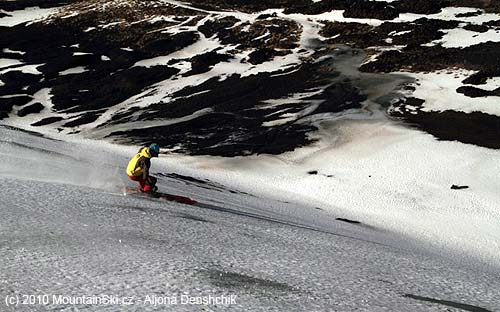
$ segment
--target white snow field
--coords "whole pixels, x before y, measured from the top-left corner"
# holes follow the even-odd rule
[[[500,116],[500,109],[498,97],[491,96],[473,99],[455,91],[462,85],[462,81],[467,78],[467,75],[472,75],[475,71],[457,70],[443,70],[430,73],[415,73],[409,74],[416,79],[411,85],[415,87],[415,92],[411,93],[415,97],[427,100],[422,106],[422,111],[443,111],[450,110],[468,113],[475,112],[481,112],[497,116]],[[499,87],[500,83],[496,80],[490,78],[489,84],[477,86],[482,89],[487,90],[493,90]],[[446,101],[441,100],[446,98]]]
[[[68,142],[45,138],[3,126],[0,130],[0,179],[3,186],[0,190],[0,271],[2,311],[203,311],[224,310],[241,311],[451,311],[452,307],[472,311],[494,311],[500,308],[500,268],[496,264],[488,265],[459,252],[452,257],[444,246],[440,254],[422,242],[383,227],[383,218],[390,224],[403,215],[407,218],[406,226],[422,230],[423,222],[444,229],[432,238],[444,242],[454,239],[442,236],[470,230],[458,209],[454,219],[452,208],[445,205],[446,197],[461,196],[456,193],[439,197],[435,179],[414,187],[425,190],[436,186],[435,192],[428,194],[427,212],[408,205],[408,201],[420,202],[420,196],[415,192],[412,200],[402,187],[394,189],[394,201],[371,208],[374,201],[364,203],[367,213],[357,211],[359,202],[367,199],[367,194],[376,194],[399,177],[407,175],[396,162],[390,162],[398,172],[392,179],[383,175],[384,169],[372,173],[374,183],[358,180],[358,186],[353,185],[347,173],[355,171],[338,163],[329,168],[335,183],[324,184],[340,195],[336,202],[324,203],[321,210],[314,207],[324,198],[305,204],[297,203],[304,194],[281,201],[274,198],[287,198],[309,179],[299,175],[277,194],[285,176],[283,169],[284,159],[265,159],[245,163],[254,176],[235,166],[238,161],[224,161],[224,170],[213,168],[215,161],[168,157],[153,160],[153,172],[160,177],[159,186],[162,191],[189,196],[199,201],[197,207],[122,194],[124,185],[132,185],[123,174],[125,163],[135,149],[98,142]],[[228,182],[237,177],[236,170],[246,173],[246,187],[256,191],[252,194],[208,180],[187,180],[159,175],[171,173],[188,174],[196,171],[185,166],[189,163],[204,175],[221,178],[223,172]],[[112,296],[133,298],[132,305],[61,304],[53,296]],[[234,305],[181,305],[181,295],[196,296],[236,295]],[[360,179],[365,173],[372,154],[388,155],[406,141],[400,136],[382,150],[356,151]],[[50,295],[49,304],[5,306],[4,297],[18,295]],[[480,247],[491,233],[486,228],[477,228],[468,248]],[[337,157],[348,162],[347,152],[360,148],[345,142]],[[365,216],[360,224],[352,224],[335,219],[351,215]],[[277,169],[276,180],[256,179],[257,168],[263,169],[262,175],[270,179],[271,170]],[[145,300],[154,296],[165,299],[156,306]],[[271,198],[262,196],[264,188],[274,193]],[[166,302],[165,297],[178,297],[178,302]],[[411,154],[400,158],[403,163],[411,160]],[[296,155],[295,163],[309,163]],[[240,178],[234,184],[243,186],[245,182]],[[290,158],[286,169],[294,167]],[[315,194],[329,193],[319,188]],[[351,206],[350,215],[342,214]],[[320,186],[316,181],[310,188]]]
[[[361,114],[343,116],[336,120],[319,121],[318,144],[278,156],[253,156],[230,158],[184,158],[181,163],[195,167],[207,172],[207,176],[221,183],[227,183],[245,191],[280,200],[288,200],[312,207],[320,207],[332,213],[343,215],[394,233],[399,236],[407,236],[420,241],[429,250],[474,262],[480,260],[496,266],[500,266],[500,222],[500,197],[499,192],[500,152],[456,142],[438,141],[430,135],[403,127],[385,119],[376,117],[363,119]],[[452,190],[451,185],[468,186],[468,189]]]
[[[12,27],[13,26],[28,22],[32,22],[38,20],[43,19],[57,12],[59,10],[56,8],[50,8],[46,9],[37,7],[29,7],[25,9],[9,12],[3,12],[9,15],[0,19],[0,26]]]

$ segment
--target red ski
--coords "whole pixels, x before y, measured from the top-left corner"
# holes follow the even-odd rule
[[[182,196],[159,192],[153,192],[145,193],[135,188],[131,188],[127,187],[127,193],[142,195],[142,196],[156,198],[180,203],[189,205],[193,205],[197,203],[198,202],[190,198]]]

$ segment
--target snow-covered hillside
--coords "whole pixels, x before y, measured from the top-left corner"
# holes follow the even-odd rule
[[[498,66],[500,8],[493,1],[420,1],[416,4],[407,0],[388,2],[337,0],[333,1],[266,1],[253,4],[236,1],[233,5],[219,0],[186,3],[175,1],[119,1],[79,0],[68,3],[40,1],[43,9],[30,8],[37,0],[4,2],[0,26],[0,105],[2,122],[13,126],[133,143],[156,141],[175,152],[229,156],[263,153],[278,154],[312,143],[310,134],[318,129],[307,117],[328,114],[329,119],[335,119],[336,113],[348,110],[362,110],[374,101],[388,107],[391,115],[415,125],[441,139],[454,140],[499,149]],[[389,98],[366,97],[368,81],[354,79],[337,67],[336,58],[367,53],[360,69],[386,80],[387,72],[403,72],[407,80],[393,87],[395,93]]]
[[[176,310],[353,311],[445,311],[453,308],[472,311],[500,310],[500,57],[500,5],[494,1],[471,0],[421,1],[357,1],[345,0],[187,1],[21,0],[0,2],[0,181],[0,252],[0,296],[20,294],[111,295],[142,297],[149,295],[237,295],[237,306],[147,305],[139,302],[122,310]],[[163,153],[153,161],[153,173],[159,177],[161,191],[192,197],[200,202],[194,207],[123,194],[125,187],[134,185],[125,177],[124,166],[141,144],[159,142]],[[80,309],[117,311],[117,306],[86,305]],[[35,310],[73,309],[69,306],[46,306]],[[4,308],[31,311],[31,306]]]
[[[3,306],[2,311],[84,310],[97,311],[154,311],[228,310],[233,311],[337,311],[358,310],[441,311],[452,307],[475,311],[493,311],[499,307],[499,267],[485,265],[458,252],[453,258],[442,248],[443,253],[436,252],[423,243],[387,230],[380,226],[349,219],[333,204],[315,208],[312,204],[298,204],[292,197],[287,202],[275,199],[286,194],[264,197],[258,186],[253,195],[203,178],[187,176],[191,169],[172,159],[161,158],[154,163],[155,172],[160,178],[160,189],[189,196],[199,200],[199,205],[191,206],[122,194],[124,185],[131,185],[120,175],[131,150],[93,142],[68,142],[51,140],[0,126],[2,162],[0,166],[1,198],[0,238],[1,296],[50,295],[49,304]],[[133,298],[130,306],[57,304],[53,296],[111,296]],[[181,305],[182,296],[236,296],[232,305]],[[455,221],[442,219],[442,223],[449,225]],[[152,297],[162,304],[152,305]],[[256,182],[255,177],[246,184]]]

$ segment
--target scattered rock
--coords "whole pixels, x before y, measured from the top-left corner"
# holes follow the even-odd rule
[[[47,83],[46,86],[52,85],[52,101],[56,110],[66,110],[66,112],[81,112],[89,110],[95,110],[113,106],[139,93],[146,87],[170,77],[179,72],[179,69],[172,68],[167,66],[154,66],[149,68],[143,67],[132,67],[118,72],[112,75],[102,75],[102,73],[85,73],[72,78],[65,77],[56,79]],[[87,92],[78,92],[82,90],[90,90]]]
[[[270,14],[262,14],[257,17],[257,19],[263,19],[274,18],[278,17],[277,13],[274,13]]]
[[[489,13],[500,13],[500,2],[493,0],[448,0],[448,3],[453,6],[458,7],[473,7],[477,8],[482,9]]]
[[[364,18],[386,20],[391,20],[399,17],[400,10],[395,7],[387,2],[365,1],[356,1],[349,5],[343,13],[344,17],[351,18]]]
[[[461,82],[464,84],[468,84],[479,85],[484,84],[486,83],[488,79],[495,77],[500,77],[500,66],[497,68],[492,67],[494,68],[480,70],[480,71],[474,74],[473,74]]]
[[[386,22],[377,27],[359,23],[324,22],[324,26],[320,33],[323,36],[329,38],[328,43],[340,43],[359,48],[365,48],[377,46],[399,45],[410,46],[418,46],[436,40],[441,39],[444,35],[443,29],[451,29],[457,27],[459,23],[455,21],[447,21],[422,18],[410,23],[400,23]],[[390,38],[390,43],[386,40]]]
[[[445,48],[439,45],[433,46],[409,46],[401,51],[394,50],[386,51],[379,55],[376,60],[362,65],[359,70],[370,72],[380,72],[403,71],[407,70],[416,71],[434,71],[449,68],[462,68],[470,70],[492,70],[499,67],[500,61],[500,55],[498,51],[500,48],[500,43],[496,42],[487,42],[460,49],[458,48]]]
[[[411,0],[400,0],[395,3],[396,8],[402,12],[412,13],[417,14],[424,14],[426,15],[439,13],[443,7],[449,5],[445,1],[439,0],[421,0],[417,1]]]
[[[162,38],[155,37],[149,41],[145,42],[141,50],[149,51],[147,52],[152,54],[153,56],[160,55],[167,55],[174,52],[179,50],[192,44],[199,40],[200,36],[197,32],[182,32],[172,35],[167,35]]]
[[[45,107],[40,103],[36,103],[32,104],[22,108],[22,109],[17,112],[19,113],[17,113],[19,117],[23,117],[29,114],[32,114],[41,112]]]
[[[190,59],[192,69],[183,76],[188,76],[208,72],[211,68],[211,67],[219,63],[228,61],[232,56],[225,54],[221,54],[214,51],[211,51],[203,54],[197,55]]]
[[[336,220],[352,224],[360,224],[361,222],[353,220],[351,220],[344,218],[336,218]]]
[[[473,98],[489,96],[500,96],[500,88],[490,91],[470,86],[461,86],[463,87],[459,87],[456,91],[465,95],[466,96]]]
[[[66,123],[61,126],[65,127],[74,127],[93,122],[99,118],[100,114],[101,113],[95,112],[88,112],[90,113],[85,113],[81,115],[75,119]]]
[[[233,10],[236,8],[240,11],[248,13],[255,13],[275,8],[299,8],[314,4],[311,0],[262,0],[258,1],[238,0],[225,1],[217,0],[205,0],[203,1],[191,1],[191,4],[196,7],[207,10],[213,10],[217,11],[224,10]]]
[[[198,29],[205,37],[210,38],[220,33],[219,38],[223,37],[223,33],[227,35],[231,32],[227,29],[233,27],[236,23],[240,21],[236,17],[230,16],[213,20],[207,20],[205,23],[198,27]]]
[[[8,117],[8,115],[12,110],[14,106],[22,106],[28,103],[32,100],[32,97],[28,96],[12,96],[14,97],[0,98],[0,120],[1,120]]]
[[[0,80],[6,84],[0,88],[0,95],[23,94],[29,93],[29,94],[33,94],[40,89],[37,89],[31,93],[23,89],[23,88],[35,85],[39,82],[40,78],[39,75],[29,74],[24,73],[20,71],[9,71],[3,74],[0,74]],[[1,34],[0,36],[0,43],[1,41]]]
[[[250,53],[249,56],[248,62],[254,65],[260,64],[264,62],[272,60],[275,57],[283,54],[276,50],[268,48],[264,48],[262,49],[258,49]]]
[[[63,118],[58,116],[54,116],[56,117],[48,117],[41,120],[37,122],[31,124],[31,126],[42,126],[50,124],[63,120]]]
[[[456,185],[452,185],[451,188],[452,190],[456,190],[467,189],[470,187],[468,186],[462,186]]]
[[[500,20],[494,20],[487,22],[484,23],[482,24],[490,27],[500,27]]]
[[[468,17],[472,17],[481,15],[484,13],[480,10],[474,12],[460,13],[455,15],[455,17],[459,18]]]
[[[426,101],[421,99],[413,97],[403,97],[396,102],[391,105],[394,107],[398,107],[403,106],[403,108],[408,107],[421,107],[425,102]]]
[[[321,35],[327,38],[336,37],[333,39],[328,40],[328,42],[345,44],[357,48],[362,48],[379,44],[383,40],[373,32],[374,26],[358,23],[353,23],[333,22],[325,21],[324,26],[320,32]]]
[[[465,26],[464,25],[463,29],[476,32],[482,33],[486,32],[490,29],[489,27],[485,25],[469,24]]]

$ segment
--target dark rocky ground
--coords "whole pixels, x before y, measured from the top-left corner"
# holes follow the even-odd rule
[[[128,5],[103,1],[60,1],[25,0],[1,2],[0,7],[4,13],[36,5],[42,7],[62,7],[61,12],[47,21],[0,28],[0,58],[18,59],[27,64],[43,64],[37,68],[41,75],[11,70],[0,75],[0,120],[16,114],[20,116],[32,115],[50,109],[55,115],[35,121],[32,126],[51,126],[66,132],[77,133],[80,127],[94,122],[110,108],[144,91],[156,92],[153,85],[162,81],[205,74],[218,64],[234,61],[236,56],[247,50],[248,56],[239,62],[248,65],[259,65],[276,57],[298,53],[302,26],[290,19],[282,18],[274,14],[262,14],[253,22],[241,20],[235,15],[209,13],[203,10],[257,12],[272,8],[283,8],[285,13],[319,14],[342,8],[345,17],[382,19],[386,22],[377,27],[358,23],[324,22],[320,34],[327,39],[317,45],[318,52],[294,67],[263,72],[248,76],[232,75],[223,80],[215,77],[195,86],[189,86],[176,92],[166,101],[161,100],[146,107],[137,107],[115,113],[109,122],[98,127],[128,123],[134,121],[155,121],[162,119],[184,118],[203,109],[212,109],[209,113],[173,124],[115,131],[107,136],[123,142],[144,143],[153,140],[182,153],[231,156],[264,153],[278,154],[311,143],[308,133],[317,130],[315,126],[303,121],[305,117],[321,113],[332,113],[359,107],[366,98],[362,90],[342,79],[334,79],[339,76],[331,61],[316,62],[317,57],[334,52],[332,46],[343,44],[375,53],[377,47],[403,46],[383,52],[373,61],[360,67],[364,72],[421,71],[427,72],[440,69],[459,68],[477,71],[456,91],[473,99],[500,95],[500,90],[486,91],[480,88],[488,78],[500,76],[500,43],[490,42],[464,48],[449,48],[427,44],[444,36],[443,30],[461,27],[478,33],[500,28],[499,21],[477,24],[438,20],[424,17],[411,23],[392,22],[402,13],[433,14],[448,6],[467,6],[479,9],[456,18],[481,15],[483,11],[500,13],[500,4],[495,1],[479,0],[408,1],[383,2],[342,0],[325,0],[318,2],[307,0],[270,0],[254,2],[238,0],[222,0],[191,1],[192,9],[154,1],[128,1]],[[493,148],[500,148],[499,117],[479,112],[470,114],[455,111],[410,113],[405,107],[412,99],[402,99],[397,103],[399,110],[388,110],[396,118],[400,118],[442,139],[455,140]],[[166,55],[192,45],[203,37],[218,39],[221,47],[186,59],[173,59],[166,65],[143,67],[133,66],[137,61]],[[283,98],[313,90],[318,91],[315,95],[274,107],[263,106],[266,100]],[[318,101],[323,102],[295,120],[263,127],[284,114],[295,114],[317,105]],[[38,102],[33,96],[43,88],[51,88],[52,105]],[[63,70],[83,66],[87,70],[77,74],[59,75]],[[181,73],[177,66],[182,61],[190,62],[191,70]],[[150,22],[157,16],[170,17]],[[26,52],[22,56],[9,50]]]

